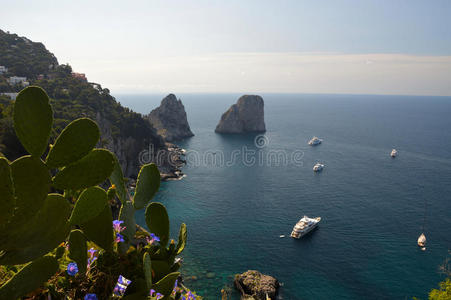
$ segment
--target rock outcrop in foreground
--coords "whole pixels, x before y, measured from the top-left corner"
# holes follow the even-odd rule
[[[234,283],[236,288],[240,291],[243,300],[244,299],[266,300],[268,296],[272,300],[276,299],[277,292],[280,285],[277,279],[271,276],[263,274],[257,271],[253,270],[249,270],[243,273],[235,275]]]
[[[161,103],[159,107],[151,111],[149,115],[146,117],[156,130],[159,135],[163,136],[166,141],[171,142],[185,138],[194,136],[187,121],[187,116],[181,100],[178,100],[174,94],[170,94],[161,101]]]
[[[215,130],[218,133],[234,133],[257,132],[264,132],[266,131],[264,119],[264,102],[261,96],[255,95],[245,95],[240,97],[236,104],[232,105],[222,116]]]

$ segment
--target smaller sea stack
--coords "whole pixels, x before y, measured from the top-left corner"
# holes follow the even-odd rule
[[[255,95],[244,95],[239,98],[236,104],[233,104],[222,116],[215,130],[218,133],[235,133],[258,132],[265,132],[266,130],[264,119],[264,102],[261,96]]]

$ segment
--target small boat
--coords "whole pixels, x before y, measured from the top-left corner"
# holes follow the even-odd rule
[[[279,238],[284,238],[286,236],[284,235],[280,235]]]
[[[318,138],[319,137],[314,136],[308,143],[308,145],[315,146],[321,144],[323,140]]]
[[[318,172],[322,171],[325,165],[320,163],[318,163],[314,165],[313,170],[314,172]]]
[[[394,158],[398,155],[398,151],[396,149],[392,149],[391,153],[390,154],[391,157]]]
[[[425,248],[426,242],[426,238],[423,232],[419,237],[417,241],[418,246],[422,248],[422,250],[423,250],[427,249]]]
[[[317,227],[320,221],[321,221],[321,217],[312,218],[306,217],[308,216],[303,216],[295,225],[291,234],[291,237],[299,239],[300,238],[307,234]]]

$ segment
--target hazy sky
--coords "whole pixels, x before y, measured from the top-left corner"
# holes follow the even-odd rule
[[[89,80],[100,83],[114,92],[156,92],[160,93],[201,92],[231,92],[254,93],[277,92],[322,93],[406,94],[451,95],[451,0],[335,0],[323,1],[247,0],[113,1],[52,1],[48,0],[32,1],[1,1],[0,28],[44,43],[57,57],[60,63],[70,63],[75,71],[86,73]]]

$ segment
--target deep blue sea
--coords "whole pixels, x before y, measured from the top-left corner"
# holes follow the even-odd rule
[[[255,143],[255,135],[218,135],[214,130],[223,112],[239,98],[239,94],[178,94],[185,106],[191,128],[195,136],[177,144],[187,150],[188,165],[183,170],[188,176],[181,181],[164,182],[155,200],[164,203],[170,215],[172,236],[176,239],[181,222],[188,226],[188,245],[183,255],[185,283],[207,299],[220,299],[220,288],[231,287],[233,275],[253,268],[274,276],[282,282],[280,299],[410,299],[413,295],[426,300],[428,291],[445,277],[437,271],[451,248],[451,97],[374,96],[344,95],[264,94],[267,133]],[[115,95],[121,103],[140,113],[147,113],[158,105],[164,95]],[[305,214],[312,217],[321,216],[322,221],[318,229],[306,238],[295,240],[288,237],[294,225]],[[428,240],[427,249],[424,253],[416,245],[426,213],[425,232]],[[315,135],[325,140],[320,146],[310,147],[306,142]],[[323,172],[315,174],[311,168],[318,161],[326,164]],[[389,155],[392,148],[398,149],[399,155],[393,160]],[[137,215],[140,224],[145,224],[142,212]],[[234,291],[233,299],[240,299]]]

